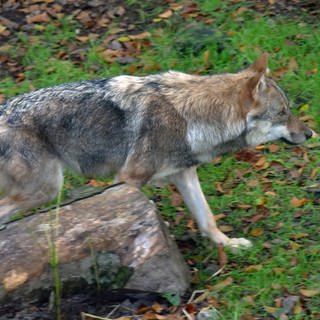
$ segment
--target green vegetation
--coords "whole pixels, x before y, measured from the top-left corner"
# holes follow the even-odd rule
[[[230,236],[250,238],[254,244],[252,249],[238,254],[227,252],[228,262],[219,276],[211,277],[218,269],[212,268],[212,262],[219,260],[218,251],[206,239],[202,239],[182,203],[178,205],[171,200],[175,190],[167,186],[162,189],[144,188],[149,198],[154,198],[165,219],[170,222],[171,230],[193,271],[194,288],[209,290],[207,303],[214,303],[222,319],[272,319],[284,314],[282,301],[291,296],[300,297],[288,314],[288,319],[318,319],[320,315],[320,241],[319,226],[320,184],[319,180],[320,154],[318,140],[314,139],[302,146],[292,147],[280,143],[267,145],[257,150],[222,157],[198,169],[203,189],[214,213],[223,215],[219,223]],[[156,18],[168,9],[165,4],[154,9],[145,10],[139,1],[128,0],[127,4],[134,12],[139,31],[143,36],[130,38],[131,32],[115,33],[117,21],[103,34],[80,41],[76,31],[80,23],[66,16],[52,23],[44,24],[28,33],[20,33],[5,46],[0,47],[0,53],[9,54],[23,66],[23,75],[17,76],[10,72],[0,81],[0,94],[8,97],[37,88],[64,82],[126,74],[142,75],[172,69],[201,74],[235,71],[241,69],[266,50],[269,54],[271,75],[277,79],[292,101],[293,112],[306,121],[315,131],[320,130],[320,80],[319,63],[320,41],[320,24],[303,13],[298,18],[286,12],[269,14],[252,10],[252,1],[223,1],[201,0],[193,11],[191,1],[186,14],[178,5],[166,18]],[[127,46],[108,52],[105,40],[109,37],[114,40],[120,39]],[[65,189],[88,182],[69,173],[65,182]],[[118,57],[131,57],[130,63],[120,63]],[[223,280],[232,279],[223,286]],[[220,289],[216,290],[218,283],[222,283]]]

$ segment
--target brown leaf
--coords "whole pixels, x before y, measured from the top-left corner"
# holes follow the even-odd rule
[[[162,305],[158,303],[154,303],[151,308],[153,308],[151,309],[157,313],[160,313],[165,309],[163,305],[162,307]]]
[[[34,15],[28,15],[26,18],[28,24],[39,23],[43,23],[51,21],[47,13],[45,12],[40,14]]]
[[[295,240],[298,240],[302,238],[308,237],[309,235],[309,233],[298,233],[296,234],[295,234],[291,237]]]
[[[130,35],[127,37],[131,40],[140,40],[151,37],[151,34],[148,32],[144,32],[139,34],[134,35]]]
[[[180,193],[173,191],[169,198],[170,198],[172,205],[176,207],[181,206],[183,202],[183,198],[182,197],[180,194]]]
[[[251,229],[250,235],[256,237],[258,237],[264,234],[264,230],[261,228],[256,228],[252,230]]]
[[[266,306],[264,306],[265,311],[270,314],[273,314],[277,312],[278,308],[274,307]]]
[[[217,292],[220,291],[226,287],[232,284],[233,282],[233,278],[229,276],[230,277],[228,277],[224,280],[215,285],[210,287],[210,290],[213,291]]]
[[[234,230],[234,227],[230,225],[220,225],[219,228],[221,231],[226,233],[230,232]]]
[[[210,51],[209,49],[207,50],[203,53],[203,57],[204,63],[206,67],[209,67],[211,63],[210,60]]]
[[[273,153],[273,152],[277,152],[280,148],[278,145],[272,144],[268,146],[269,151]]]
[[[217,182],[215,183],[214,184],[216,189],[219,193],[223,194],[224,192],[222,185],[222,183],[221,182]]]
[[[302,289],[304,288],[300,289],[299,291],[303,296],[308,297],[312,297],[320,294],[320,290],[312,289]]]
[[[306,198],[299,198],[301,199],[294,197],[293,197],[290,202],[290,205],[295,208],[297,208],[301,207],[306,204],[306,203],[310,201]]]
[[[288,67],[291,71],[295,71],[295,70],[299,69],[298,63],[297,63],[296,59],[292,58],[290,58],[289,62]]]
[[[5,97],[4,94],[0,94],[0,103],[3,103],[5,101]]]
[[[239,161],[243,161],[252,163],[256,163],[259,160],[260,156],[260,152],[249,149],[245,150],[243,150],[235,153],[235,159]]]
[[[107,183],[103,181],[98,181],[94,179],[92,179],[85,185],[93,187],[103,187],[107,185]]]
[[[228,258],[223,246],[218,246],[218,260],[220,268],[224,267],[227,263],[228,262]]]
[[[159,13],[159,18],[163,19],[167,19],[172,16],[173,13],[172,10],[168,9],[170,10],[167,10],[164,12],[160,14]]]
[[[149,311],[147,312],[142,315],[142,319],[145,320],[157,320],[155,313],[153,311]]]
[[[281,274],[286,272],[288,270],[284,268],[274,268],[272,269],[275,274]]]
[[[269,163],[268,165],[267,160],[265,157],[262,157],[253,165],[258,168],[265,169],[269,167]]]
[[[217,221],[223,219],[227,217],[225,214],[215,214],[214,217],[215,221]]]
[[[254,296],[250,295],[246,296],[245,295],[242,299],[243,301],[252,306],[255,306]]]
[[[260,265],[251,265],[244,268],[244,271],[248,273],[251,273],[256,272],[262,269],[262,265],[258,264]]]
[[[300,249],[301,247],[301,245],[293,241],[292,242],[291,240],[289,244],[291,249],[295,251]]]

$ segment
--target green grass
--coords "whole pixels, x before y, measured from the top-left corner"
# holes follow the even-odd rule
[[[271,317],[264,307],[274,307],[277,299],[289,295],[299,295],[300,289],[320,289],[319,202],[316,195],[303,189],[319,182],[320,150],[312,140],[313,148],[302,147],[298,150],[281,144],[278,152],[269,152],[267,147],[262,153],[269,166],[263,169],[255,167],[253,163],[237,160],[233,155],[225,156],[219,163],[202,166],[199,171],[202,186],[213,212],[227,214],[218,224],[231,225],[235,228],[228,235],[237,237],[244,236],[254,241],[252,250],[237,254],[228,251],[228,263],[222,274],[211,279],[212,272],[208,269],[208,255],[214,262],[217,258],[216,249],[205,239],[196,234],[193,248],[184,249],[190,216],[186,214],[179,224],[175,223],[177,215],[181,215],[168,199],[172,191],[168,188],[159,189],[145,188],[148,197],[157,197],[157,203],[165,218],[172,223],[172,231],[186,256],[197,270],[195,288],[210,288],[227,277],[233,277],[233,284],[211,294],[218,300],[222,319],[245,319],[251,315],[260,319]],[[273,17],[260,15],[249,10],[234,17],[235,10],[241,6],[236,4],[232,6],[224,1],[198,1],[201,12],[208,15],[202,22],[191,16],[184,20],[177,11],[169,19],[143,27],[151,33],[150,45],[146,46],[130,66],[107,62],[101,52],[101,44],[107,34],[80,45],[76,39],[77,22],[64,18],[59,23],[44,25],[44,30],[36,31],[31,34],[18,34],[15,43],[9,43],[9,47],[1,49],[11,53],[24,67],[25,79],[18,83],[10,76],[1,79],[0,92],[7,97],[57,83],[117,75],[133,71],[139,75],[172,69],[201,74],[234,71],[242,68],[255,59],[261,52],[266,51],[270,54],[270,69],[275,74],[281,75],[279,82],[291,98],[294,112],[300,116],[308,116],[315,130],[320,130],[320,76],[319,69],[320,33],[319,24],[310,24],[283,16]],[[302,312],[297,308],[294,315],[290,315],[290,319],[317,319],[320,315],[320,295],[302,299]],[[214,34],[206,38],[191,37],[187,30],[190,25],[204,25],[214,30]],[[144,23],[165,10],[158,8],[144,12],[142,7],[138,10],[137,19]],[[84,60],[77,64],[68,52],[72,45],[81,46],[84,51]],[[67,173],[65,187],[81,186],[86,180]],[[302,207],[293,207],[290,203],[293,197],[310,199]],[[265,218],[251,224],[247,220],[263,211],[267,214]],[[225,192],[221,195],[214,186],[219,181]],[[252,265],[262,266],[257,270],[249,273],[247,268]],[[302,167],[302,173],[298,178],[290,174]],[[258,227],[263,232],[257,236],[252,235]],[[131,6],[137,5],[136,0],[129,0]],[[309,163],[304,157],[304,151],[308,155]],[[242,208],[241,204],[250,205],[247,209]],[[23,52],[16,52],[16,44]],[[295,235],[305,235],[300,238],[295,240]],[[62,59],[60,52],[68,53]],[[274,162],[280,163],[280,167],[274,166]],[[181,37],[177,44],[177,33]],[[252,300],[248,303],[249,295]]]

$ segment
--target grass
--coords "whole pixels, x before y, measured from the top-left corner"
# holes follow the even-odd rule
[[[145,188],[146,195],[156,198],[165,219],[171,222],[172,229],[186,257],[196,271],[194,280],[196,288],[210,288],[230,276],[234,281],[219,292],[212,291],[212,297],[218,301],[221,319],[271,319],[272,307],[277,308],[277,299],[296,294],[301,298],[289,319],[318,319],[320,315],[320,295],[306,297],[301,294],[301,289],[319,289],[320,280],[319,211],[319,200],[316,193],[309,193],[303,188],[319,183],[320,150],[317,141],[311,141],[308,146],[294,148],[279,144],[279,150],[273,153],[267,145],[258,155],[265,158],[265,166],[258,167],[248,159],[237,160],[234,155],[225,156],[215,164],[208,164],[198,169],[201,183],[214,213],[224,213],[226,217],[218,224],[233,226],[229,236],[244,236],[253,240],[254,245],[252,250],[237,254],[228,251],[228,263],[223,273],[218,277],[211,278],[210,263],[218,259],[217,252],[208,241],[195,234],[194,246],[190,249],[187,224],[190,219],[188,214],[177,224],[177,218],[185,209],[176,210],[169,198],[173,190],[167,188],[160,189]],[[319,24],[283,16],[265,16],[249,10],[238,13],[243,4],[228,4],[224,1],[198,0],[199,12],[207,15],[202,19],[197,15],[190,15],[183,19],[178,10],[169,19],[144,27],[151,35],[149,45],[140,40],[142,51],[135,57],[136,61],[128,65],[107,62],[101,50],[101,44],[108,33],[83,45],[84,59],[78,63],[68,53],[71,46],[80,46],[76,38],[77,23],[64,16],[59,23],[43,25],[40,31],[34,30],[32,34],[17,34],[15,41],[0,50],[10,52],[24,67],[24,79],[18,82],[10,76],[0,79],[1,93],[7,97],[57,83],[117,75],[134,71],[136,76],[171,69],[200,74],[234,71],[242,68],[264,51],[270,52],[270,68],[292,100],[293,112],[308,119],[316,131],[320,128],[320,76],[319,69],[320,33]],[[144,23],[163,11],[158,8],[149,13],[139,10],[137,17]],[[66,177],[65,188],[83,184],[85,180],[68,173]],[[214,32],[206,38],[195,27],[210,27]],[[260,213],[266,214],[266,218],[250,223],[250,219]],[[307,199],[302,205],[292,205],[292,198]],[[223,188],[223,194],[217,190],[217,182]],[[128,5],[135,6],[138,2],[130,0]],[[15,43],[19,45],[21,52],[17,52]],[[180,37],[177,44],[177,33]]]

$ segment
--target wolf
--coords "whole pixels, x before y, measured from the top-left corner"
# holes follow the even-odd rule
[[[173,71],[141,77],[123,75],[107,79],[91,80],[52,86],[17,96],[0,105],[0,218],[3,224],[7,222],[14,213],[37,207],[53,199],[63,184],[63,169],[67,168],[88,177],[115,173],[115,181],[128,183],[139,188],[147,183],[166,181],[175,185],[181,194],[187,206],[195,218],[202,233],[218,245],[229,246],[235,248],[251,246],[251,242],[243,238],[228,238],[218,227],[200,186],[196,170],[198,165],[211,161],[215,156],[254,146],[273,140],[281,139],[291,144],[301,144],[314,133],[291,113],[288,99],[280,87],[267,74],[267,54],[263,54],[251,66],[239,72],[213,75],[192,75]]]

